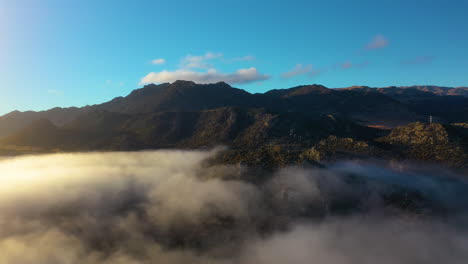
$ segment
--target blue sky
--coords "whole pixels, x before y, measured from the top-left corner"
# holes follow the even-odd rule
[[[468,1],[440,0],[339,1],[335,0],[321,1],[221,1],[201,0],[197,1],[65,0],[0,0],[0,115],[13,110],[40,110],[58,106],[79,106],[103,102],[117,96],[124,95],[148,82],[163,82],[182,77],[202,82],[225,80],[235,86],[251,92],[262,92],[267,90],[316,83],[332,88],[356,85],[378,86],[428,84],[447,86],[468,86]]]

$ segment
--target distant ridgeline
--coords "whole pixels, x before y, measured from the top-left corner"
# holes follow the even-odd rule
[[[320,85],[309,85],[252,94],[224,83],[208,84],[197,84],[187,81],[177,81],[171,84],[149,85],[133,91],[127,97],[118,97],[106,103],[78,108],[56,108],[39,112],[21,112],[15,111],[0,117],[0,155],[72,151],[139,150],[143,149],[180,148],[184,149],[207,148],[223,145],[230,147],[219,154],[215,161],[236,164],[241,163],[269,168],[293,164],[322,164],[339,159],[356,159],[373,158],[433,162],[453,167],[468,168],[468,88],[454,88],[426,86],[372,88],[359,86],[339,89],[329,89]]]

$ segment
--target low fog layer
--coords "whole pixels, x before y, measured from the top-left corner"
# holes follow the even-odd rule
[[[348,162],[340,163],[326,169],[286,168],[273,173],[262,172],[262,181],[253,182],[258,171],[232,166],[208,166],[205,161],[214,152],[176,151],[157,151],[153,152],[64,154],[11,158],[0,160],[0,263],[17,264],[95,264],[99,263],[126,264],[161,263],[254,263],[259,264],[292,263],[320,263],[325,264],[364,263],[465,263],[468,258],[468,234],[466,223],[468,188],[463,177],[441,169],[422,170],[413,166],[392,166]]]

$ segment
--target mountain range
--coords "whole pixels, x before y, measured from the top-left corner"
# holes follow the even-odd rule
[[[119,97],[101,104],[82,107],[56,108],[45,111],[12,112],[0,117],[0,154],[7,155],[25,153],[66,151],[131,150],[167,148],[203,148],[222,145],[230,147],[218,157],[223,162],[279,165],[306,161],[317,164],[343,157],[382,157],[404,160],[434,161],[454,167],[466,167],[468,162],[468,87],[453,88],[433,86],[420,86],[373,88],[362,86],[332,89],[314,84],[253,94],[233,87],[223,82],[212,84],[199,84],[189,81],[177,81],[172,83],[150,84],[135,90],[125,97]],[[428,124],[430,115],[434,123]]]

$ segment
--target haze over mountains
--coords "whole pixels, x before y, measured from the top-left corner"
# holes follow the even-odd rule
[[[307,85],[284,89],[276,89],[260,94],[252,94],[222,82],[213,84],[199,84],[189,81],[177,81],[173,83],[151,84],[135,90],[125,97],[118,97],[106,103],[78,108],[56,108],[39,112],[21,112],[15,111],[0,117],[0,150],[2,154],[42,152],[97,150],[130,150],[164,148],[195,148],[225,145],[236,151],[226,154],[222,160],[230,162],[253,162],[260,157],[276,165],[306,159],[318,162],[336,155],[337,148],[349,155],[385,156],[402,159],[433,160],[459,167],[466,167],[467,129],[463,123],[468,121],[468,87],[455,88],[427,86],[372,88],[359,86],[337,89],[329,89],[321,85]],[[414,137],[417,143],[411,140],[413,133],[427,133],[426,138]],[[388,129],[420,121],[414,124],[389,132]],[[434,124],[428,125],[429,116],[433,116]],[[423,149],[421,145],[411,148],[414,144],[428,144]],[[408,129],[402,134],[400,129]],[[242,159],[237,154],[243,152]]]
[[[73,153],[23,156],[0,160],[1,181],[0,188],[0,262],[11,264],[151,264],[156,263],[179,264],[249,264],[318,263],[328,264],[369,263],[422,263],[429,264],[452,263],[465,263],[468,253],[466,249],[468,235],[466,227],[468,195],[468,182],[465,177],[444,169],[409,165],[398,168],[363,162],[340,162],[326,168],[291,167],[261,174],[242,166],[219,165],[207,166],[206,162],[216,151],[158,150],[160,151]]]

